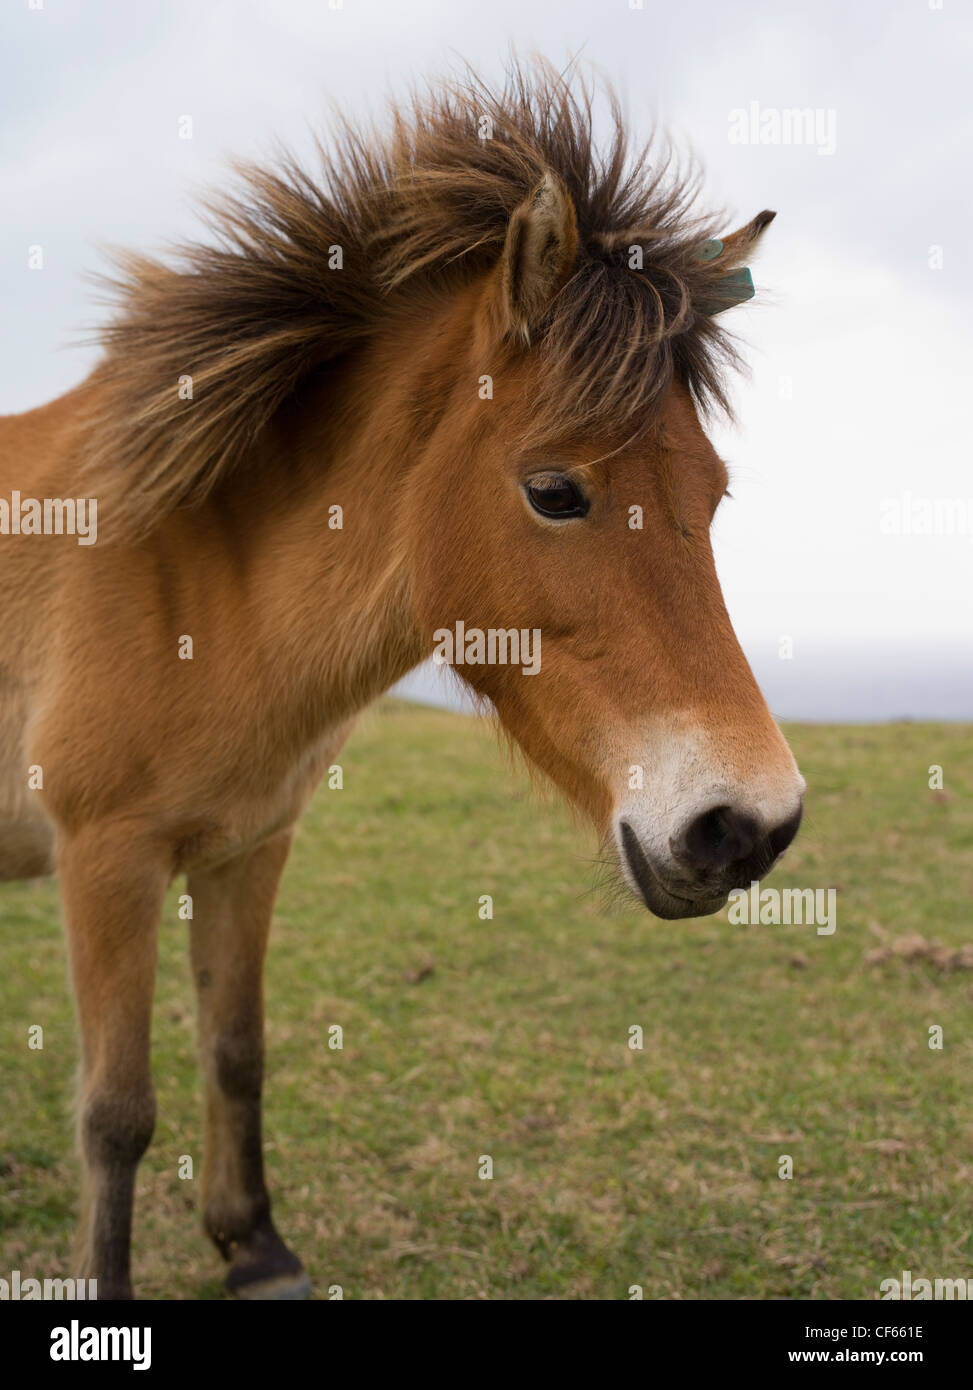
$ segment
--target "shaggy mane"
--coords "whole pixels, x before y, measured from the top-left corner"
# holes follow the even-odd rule
[[[617,98],[606,88],[609,139],[601,151],[594,148],[593,90],[577,76],[538,62],[512,66],[502,90],[492,91],[472,72],[393,107],[388,132],[356,130],[342,120],[333,148],[316,145],[322,168],[316,178],[284,152],[274,167],[238,166],[240,189],[206,206],[215,243],[177,246],[172,266],[129,252],[115,256],[116,274],[104,278],[117,312],[97,336],[107,353],[95,376],[105,386],[83,450],[88,484],[110,497],[123,522],[152,527],[176,506],[197,503],[242,460],[258,434],[308,373],[363,343],[414,295],[467,282],[498,263],[511,215],[550,170],[559,175],[575,204],[580,244],[575,273],[556,298],[543,331],[532,345],[544,363],[543,402],[552,426],[637,431],[645,426],[672,378],[684,381],[701,407],[727,406],[722,379],[734,355],[724,329],[693,307],[719,298],[719,282],[735,264],[730,250],[713,262],[698,259],[701,242],[716,234],[716,220],[695,215],[696,180],[671,174],[669,157],[653,165],[651,143],[633,155]],[[193,400],[180,399],[178,382],[191,375]],[[642,248],[642,270],[630,268],[631,247]],[[342,269],[329,268],[334,247],[341,247]]]

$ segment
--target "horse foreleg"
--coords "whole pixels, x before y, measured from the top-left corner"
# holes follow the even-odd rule
[[[191,958],[197,994],[200,1062],[206,1086],[206,1120],[202,1185],[204,1227],[229,1265],[227,1284],[231,1291],[248,1298],[302,1298],[311,1290],[300,1261],[285,1245],[274,1228],[263,1171],[261,1109],[263,1070],[263,966],[274,900],[290,845],[290,831],[219,868],[189,874],[187,888],[192,901]]]
[[[155,1117],[155,1101],[150,1070],[150,1026],[156,962],[158,921],[169,875],[164,863],[138,851],[129,838],[91,828],[64,841],[57,858],[66,917],[69,953],[81,1036],[81,1067],[78,1106],[78,1134],[82,1165],[82,1202],[76,1261],[78,1277],[97,1280],[98,1299],[131,1299],[130,1264],[131,1227],[136,1168],[151,1139]]]

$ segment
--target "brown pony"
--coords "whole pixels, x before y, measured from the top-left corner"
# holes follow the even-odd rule
[[[262,967],[273,905],[295,822],[360,711],[462,624],[483,640],[459,669],[520,747],[607,836],[629,889],[659,917],[714,913],[733,889],[765,874],[797,831],[804,784],[736,643],[714,568],[708,532],[728,476],[700,426],[697,408],[724,400],[721,382],[732,351],[714,313],[735,299],[739,271],[772,213],[725,237],[692,213],[694,189],[630,154],[616,103],[606,150],[595,152],[590,91],[538,64],[492,94],[473,75],[397,110],[387,138],[343,130],[319,179],[286,160],[275,170],[244,170],[242,192],[212,207],[216,239],[182,249],[173,266],[124,257],[102,363],[77,390],[0,425],[0,878],[60,874],[81,1037],[79,1136],[84,1175],[77,1275],[97,1279],[100,1297],[130,1297],[130,1236],[135,1170],[154,1129],[150,1028],[159,915],[168,884],[186,874],[206,1105],[203,1223],[227,1262],[229,1288],[251,1297],[296,1297],[308,1292],[303,1268],[273,1227],[261,1156]],[[540,635],[538,670],[502,658],[515,630]],[[98,538],[70,533],[79,498],[98,502]]]

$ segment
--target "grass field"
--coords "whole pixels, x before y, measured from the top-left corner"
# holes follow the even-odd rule
[[[485,723],[388,700],[366,717],[343,754],[344,790],[321,789],[300,830],[276,910],[268,975],[266,1154],[279,1228],[305,1261],[321,1298],[337,1283],[347,1298],[626,1298],[637,1283],[647,1298],[876,1298],[880,1282],[909,1268],[915,1276],[971,1276],[973,971],[905,937],[956,948],[969,941],[973,906],[973,727],[921,724],[870,727],[792,726],[787,731],[810,788],[804,829],[770,884],[837,888],[838,931],[827,937],[806,926],[731,926],[726,916],[666,924],[633,907],[607,907],[596,889],[595,841],[509,767]],[[67,1274],[77,1195],[70,1111],[77,1051],[54,883],[0,887],[0,1273]],[[163,923],[153,1046],[160,1119],[138,1183],[133,1275],[141,1298],[222,1297],[221,1264],[197,1225],[194,1185],[176,1174],[181,1154],[200,1160],[201,1125],[185,932],[172,892]],[[27,1049],[28,1027],[44,1026],[44,1050]],[[928,790],[930,764],[944,768],[944,792]],[[493,895],[494,920],[478,919],[479,895]],[[633,1024],[645,1030],[643,1051],[627,1046]],[[943,1027],[943,1050],[929,1049],[930,1026]],[[331,1025],[343,1028],[343,1050],[327,1046]],[[777,1176],[782,1154],[793,1157],[793,1179]],[[493,1158],[493,1179],[478,1177],[481,1154]]]

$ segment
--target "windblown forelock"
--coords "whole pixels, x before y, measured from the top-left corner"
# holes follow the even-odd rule
[[[575,73],[564,75],[540,59],[529,69],[514,67],[502,92],[493,92],[472,73],[444,90],[414,99],[411,122],[398,117],[395,166],[408,171],[391,181],[388,222],[372,241],[380,256],[380,278],[391,288],[439,270],[467,278],[496,262],[511,215],[549,170],[557,174],[571,196],[577,216],[580,250],[577,270],[555,299],[546,328],[535,345],[543,361],[542,394],[536,403],[554,434],[568,428],[644,429],[675,376],[685,383],[701,409],[729,410],[725,384],[729,371],[740,365],[730,337],[714,320],[696,312],[726,273],[725,260],[718,267],[699,258],[700,245],[716,233],[720,218],[696,213],[697,179],[674,171],[671,151],[655,154],[652,140],[631,157],[627,130],[616,95],[606,87],[609,138],[599,151],[595,145],[594,89]],[[478,139],[477,122],[487,120],[492,138]]]
[[[700,260],[700,244],[717,231],[717,221],[695,212],[696,184],[647,146],[630,157],[626,127],[616,97],[606,88],[608,140],[595,149],[595,91],[577,75],[539,62],[512,66],[503,89],[494,92],[472,72],[392,108],[390,129],[384,135],[343,122],[332,148],[319,147],[322,168],[315,178],[284,153],[273,168],[242,167],[242,190],[207,205],[216,243],[178,247],[172,268],[141,256],[121,255],[117,275],[103,278],[118,312],[98,334],[108,353],[98,373],[104,388],[83,450],[89,477],[111,497],[120,522],[149,528],[178,505],[193,505],[241,464],[257,435],[312,369],[339,359],[378,334],[390,315],[424,311],[432,287],[445,293],[491,271],[498,263],[512,214],[550,171],[559,178],[575,205],[579,242],[577,263],[530,348],[539,366],[534,428],[554,434],[573,428],[638,433],[652,417],[673,378],[684,382],[700,407],[726,407],[725,370],[737,361],[726,332],[694,307],[709,300],[731,263]],[[188,405],[172,387],[188,372],[195,396]],[[329,258],[337,245],[344,255],[340,274],[330,269]]]
[[[732,347],[721,332],[710,335],[690,322],[695,317],[687,297],[682,303],[660,293],[657,286],[645,277],[597,263],[582,270],[559,299],[547,333],[539,343],[540,381],[533,412],[537,428],[607,433],[611,437],[642,432],[655,418],[662,400],[674,379],[685,383],[703,409],[716,405],[727,411],[724,383],[726,368],[736,363]]]

